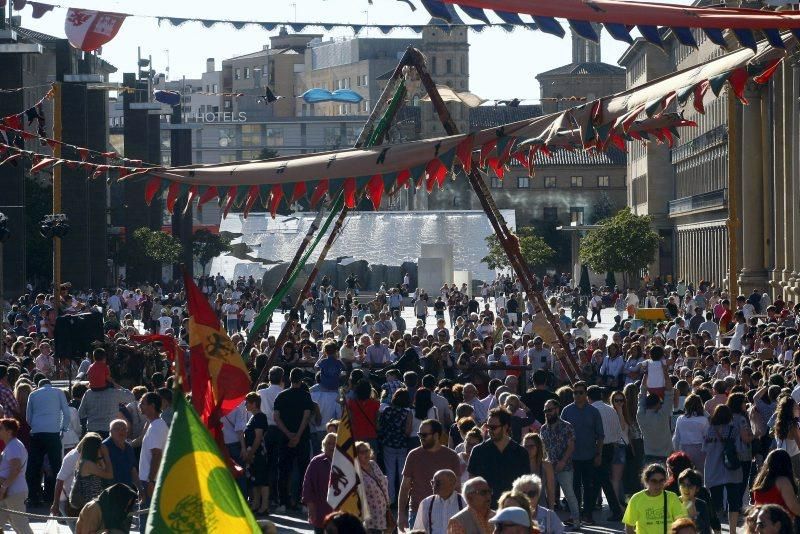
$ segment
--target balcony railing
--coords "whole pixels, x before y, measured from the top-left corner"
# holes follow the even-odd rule
[[[695,195],[674,200],[668,203],[669,215],[674,216],[683,215],[700,210],[704,210],[718,208],[724,208],[727,204],[727,188],[723,188],[705,193]]]
[[[728,138],[728,129],[726,123],[716,127],[686,143],[672,149],[671,156],[671,160],[674,165],[682,161],[688,159],[704,151],[726,142]]]

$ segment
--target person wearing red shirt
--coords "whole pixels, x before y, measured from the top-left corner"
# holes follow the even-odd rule
[[[369,443],[374,447],[377,447],[377,421],[380,404],[378,400],[371,398],[372,388],[368,380],[362,379],[355,385],[355,398],[347,400],[347,407],[351,422],[353,439],[357,441],[365,441]]]

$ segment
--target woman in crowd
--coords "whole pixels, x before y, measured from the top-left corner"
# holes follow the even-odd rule
[[[74,482],[69,494],[69,502],[72,507],[80,511],[86,503],[98,496],[102,491],[106,480],[113,480],[113,469],[108,451],[102,444],[101,436],[95,433],[87,433],[79,444],[81,452],[76,466]]]
[[[483,441],[483,436],[478,428],[473,428],[465,434],[465,436],[463,444],[464,450],[458,453],[462,469],[461,479],[460,480],[463,485],[470,477],[467,467],[469,464],[471,453],[475,446],[480,445]]]
[[[269,508],[269,493],[266,442],[265,438],[268,431],[268,417],[260,410],[261,396],[255,392],[249,392],[245,398],[245,406],[250,415],[244,431],[245,449],[242,454],[242,459],[246,466],[246,472],[248,477],[251,495],[251,501],[250,505],[253,512],[258,515],[267,515]]]
[[[768,504],[760,507],[755,523],[757,534],[791,534],[795,532],[792,519],[785,509],[778,505],[774,504]]]
[[[560,519],[552,509],[552,505],[549,509],[539,505],[542,488],[542,480],[535,474],[521,476],[515,480],[512,487],[512,491],[524,494],[529,499],[530,503],[531,517],[538,523],[540,534],[562,534],[564,531],[564,525]]]
[[[524,436],[522,443],[528,454],[530,465],[530,472],[538,476],[542,483],[540,500],[547,503],[550,509],[554,508],[556,502],[555,479],[554,469],[551,463],[545,456],[545,451],[542,440],[539,434],[529,433]]]
[[[712,530],[711,519],[712,513],[710,509],[710,503],[698,497],[698,492],[704,489],[703,484],[702,476],[700,472],[692,469],[685,469],[678,478],[680,489],[680,497],[688,516],[694,522],[697,534],[711,534]]]
[[[372,446],[377,446],[377,421],[380,404],[378,400],[372,398],[373,391],[370,382],[366,379],[361,379],[356,383],[354,392],[355,398],[347,400],[347,406],[351,419],[353,439],[360,441],[366,441]]]
[[[671,534],[698,534],[698,530],[695,524],[691,519],[687,518],[679,518],[678,520],[674,521],[672,525],[670,530]]]
[[[391,405],[381,412],[378,423],[378,431],[383,450],[383,459],[387,472],[390,502],[395,502],[397,489],[408,451],[408,439],[412,431],[412,421],[413,417],[410,410],[410,396],[407,389],[399,389],[394,392],[391,401]]]
[[[635,416],[638,406],[637,404],[638,400],[639,386],[635,383],[628,383],[623,390],[626,401],[626,410],[630,417],[629,435],[630,439],[630,446],[627,451],[624,469],[624,493],[628,495],[632,495],[641,489],[640,478],[640,474],[644,459],[644,448],[642,434]]]
[[[81,511],[76,526],[76,534],[117,533],[130,533],[134,506],[137,501],[137,493],[127,485],[118,483],[102,491],[98,497],[88,502]]]
[[[359,441],[356,445],[356,451],[362,475],[361,479],[364,484],[364,489],[369,513],[369,517],[364,525],[369,534],[382,534],[387,527],[386,512],[389,507],[389,494],[387,478],[373,458],[373,451],[368,443]]]
[[[718,512],[723,510],[723,494],[727,495],[727,505],[730,533],[735,534],[739,514],[742,504],[742,490],[743,474],[741,465],[734,469],[729,469],[724,460],[725,444],[726,440],[733,440],[737,451],[742,451],[743,445],[739,431],[733,422],[733,416],[729,407],[723,404],[716,407],[710,421],[710,427],[706,434],[704,450],[706,454],[706,459],[704,469],[704,480],[710,491],[713,509]]]
[[[611,405],[616,412],[620,423],[622,443],[615,444],[615,452],[611,467],[611,478],[615,493],[621,504],[625,502],[622,482],[628,455],[631,447],[631,441],[630,437],[631,423],[635,418],[628,410],[627,400],[623,391],[616,391],[611,394],[610,399]]]
[[[23,444],[16,438],[19,427],[17,420],[3,417],[0,421],[0,440],[5,443],[5,447],[0,455],[0,497],[0,508],[12,511],[26,512],[25,501],[28,495],[28,488],[25,477],[25,467],[27,463],[28,453]],[[0,530],[7,521],[17,534],[34,534],[25,515],[13,514],[0,510]]]
[[[684,406],[684,414],[678,417],[672,442],[675,451],[684,451],[689,457],[696,468],[703,471],[705,462],[705,454],[702,449],[709,426],[709,421],[704,411],[702,399],[698,395],[692,394],[686,398]]]
[[[753,502],[758,505],[769,504],[777,504],[788,510],[794,516],[800,515],[800,501],[797,496],[798,490],[793,471],[791,458],[785,450],[775,449],[768,454],[754,480],[752,485],[751,492]]]
[[[681,490],[679,480],[679,476],[687,470],[696,470],[689,456],[684,451],[678,451],[671,454],[667,459],[668,481],[665,489],[679,495],[681,494]],[[711,505],[711,495],[707,488],[701,484],[696,493],[696,497],[708,504],[709,508]],[[721,528],[721,524],[716,513],[710,512],[710,523],[711,527],[714,532],[720,532]]]
[[[642,483],[646,489],[635,493],[628,502],[623,519],[625,525],[634,529],[637,534],[664,530],[677,519],[686,515],[683,505],[676,494],[665,490],[667,475],[666,469],[662,465],[655,463],[647,466],[642,474]]]
[[[790,456],[795,478],[800,478],[800,435],[800,428],[797,423],[800,409],[794,400],[791,396],[785,396],[779,400],[775,413],[776,418],[773,430],[777,448],[785,450]]]
[[[438,419],[438,412],[432,401],[432,395],[430,390],[420,388],[416,393],[413,411],[412,434],[416,434],[423,421],[427,419]]]
[[[742,483],[744,488],[749,488],[751,466],[752,462],[752,448],[751,444],[754,438],[747,412],[747,398],[744,393],[738,392],[729,395],[726,404],[730,409],[733,417],[732,421],[739,435],[742,447],[740,451],[739,456],[742,466],[743,479]]]

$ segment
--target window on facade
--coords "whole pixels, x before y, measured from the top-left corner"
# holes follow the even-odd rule
[[[550,222],[557,221],[558,217],[558,207],[543,207],[543,220]]]
[[[522,189],[526,189],[530,187],[530,180],[529,176],[525,175],[523,176],[518,176],[517,179],[517,188]]]
[[[232,102],[229,100],[225,100],[224,103],[224,109],[231,109],[232,105]]]
[[[449,74],[453,72],[452,65],[452,59],[447,59],[446,62],[446,74]]]
[[[266,128],[266,146],[283,146],[284,142],[284,134],[283,129],[279,128]]]
[[[369,112],[370,110],[369,100],[363,100],[361,104],[362,109],[360,110],[363,112]]]
[[[502,189],[503,187],[503,181],[497,177],[492,177],[491,180],[491,188],[494,189]]]
[[[584,222],[584,207],[570,207],[570,222],[581,226]]]
[[[609,187],[610,185],[610,177],[608,176],[598,176],[598,187],[605,188]]]
[[[228,148],[234,146],[235,142],[235,134],[233,129],[223,128],[218,130],[218,143],[221,148]]]
[[[339,107],[339,115],[347,115],[348,111],[348,105],[346,104],[341,104],[337,107]]]
[[[581,176],[571,176],[570,181],[571,188],[572,187],[583,187],[583,177]]]
[[[239,68],[235,68],[237,69],[234,69],[234,78],[235,80],[239,80],[241,76],[241,73]]]
[[[337,126],[326,126],[323,131],[324,141],[324,145],[327,147],[333,148],[341,146],[342,141],[341,137],[340,128]]]
[[[544,181],[544,187],[547,188],[556,188],[557,186],[557,180],[555,176],[545,176]]]
[[[262,146],[261,126],[256,124],[245,124],[241,126],[242,144],[243,147],[258,147]]]
[[[250,69],[249,67],[245,67],[244,70],[244,77],[245,79],[249,79],[250,77]]]

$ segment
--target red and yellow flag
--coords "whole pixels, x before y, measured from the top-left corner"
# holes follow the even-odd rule
[[[244,361],[217,318],[208,301],[188,274],[184,272],[184,278],[189,316],[189,337],[191,368],[192,403],[206,425],[212,427],[216,426],[211,420],[213,415],[217,419],[227,414],[240,404],[250,389],[250,377]]]

